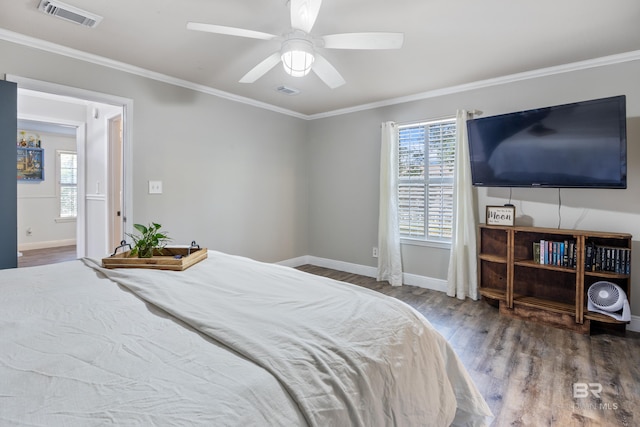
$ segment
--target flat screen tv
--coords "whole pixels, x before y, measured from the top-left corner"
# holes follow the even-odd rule
[[[626,97],[620,96],[579,102],[469,120],[467,125],[473,185],[491,187],[541,187],[564,188],[626,188],[627,157],[626,152]]]

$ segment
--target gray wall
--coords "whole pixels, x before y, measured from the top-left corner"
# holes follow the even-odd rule
[[[307,251],[307,226],[306,121],[81,61],[6,42],[0,40],[1,73],[10,74],[133,99],[133,209],[133,223],[160,222],[176,243],[188,243],[195,239],[201,246],[267,261],[277,261],[305,255]],[[147,195],[147,180],[163,180],[163,195]]]
[[[460,108],[482,110],[485,116],[621,94],[627,95],[628,157],[628,186],[627,190],[562,189],[561,227],[631,233],[634,237],[633,245],[632,312],[640,315],[640,211],[640,89],[640,60],[507,83],[313,121],[309,123],[310,220],[309,253],[315,256],[370,266],[376,266],[376,259],[370,255],[377,238],[378,176],[381,121],[393,120],[402,123],[451,116]],[[558,227],[558,189],[513,189],[512,200],[516,207],[518,224],[551,227]],[[402,255],[405,272],[445,280],[447,273],[449,250],[420,246],[403,245]],[[505,204],[509,197],[509,189],[482,189],[477,190],[479,220],[484,223],[484,207],[488,204]]]
[[[518,110],[621,94],[627,94],[629,174],[627,190],[562,190],[562,228],[628,232],[634,235],[634,265],[640,265],[640,197],[636,196],[640,183],[640,90],[637,79],[640,74],[640,61],[630,62],[500,84],[328,118],[306,121],[76,60],[0,41],[1,72],[134,99],[133,156],[134,222],[160,221],[177,241],[196,239],[204,246],[268,261],[284,260],[305,254],[367,266],[377,265],[370,251],[377,241],[379,147],[381,121],[394,120],[401,123],[453,115],[458,108],[484,110],[485,116]],[[517,189],[511,194],[522,224],[556,227],[558,222],[557,189]],[[448,249],[407,245],[402,248],[405,272],[437,279],[446,279]],[[481,189],[477,191],[479,221],[484,221],[484,205],[505,203],[509,196],[507,189]],[[147,195],[147,180],[163,180],[164,195]],[[634,294],[639,295],[640,268],[635,268],[632,278]],[[640,314],[640,298],[632,299],[633,313]]]

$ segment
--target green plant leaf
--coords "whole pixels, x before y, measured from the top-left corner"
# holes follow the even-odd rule
[[[134,224],[134,228],[135,228],[143,235],[147,233],[148,229],[144,225],[140,224]]]
[[[140,224],[134,224],[135,229],[140,232],[140,235],[135,235],[127,233],[127,235],[133,239],[134,245],[130,252],[131,257],[137,255],[140,257],[154,250],[161,252],[167,242],[171,240],[166,232],[160,232],[161,225],[153,222],[147,226]]]

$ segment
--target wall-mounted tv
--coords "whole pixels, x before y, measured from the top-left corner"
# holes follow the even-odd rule
[[[626,148],[626,97],[622,95],[606,98],[579,102],[469,120],[467,124],[473,185],[491,187],[541,187],[564,188],[626,188],[627,153]]]

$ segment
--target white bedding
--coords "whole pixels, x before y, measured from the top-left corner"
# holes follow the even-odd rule
[[[399,301],[365,289],[283,267],[210,251],[208,259],[182,272],[129,269],[105,270],[92,260],[0,272],[0,424],[5,425],[150,425],[281,426],[310,425],[321,426],[446,425],[453,424],[482,425],[491,413],[449,345],[420,314]],[[105,279],[104,274],[127,289]]]

